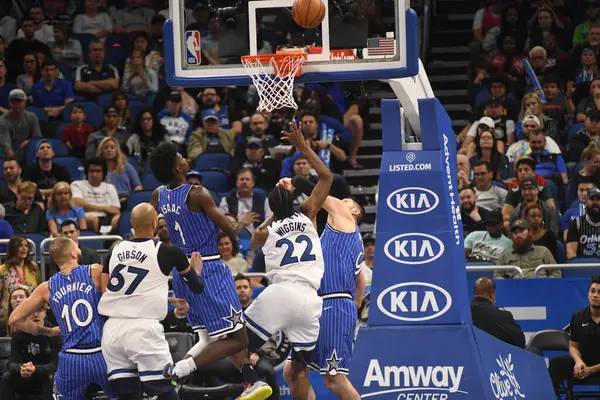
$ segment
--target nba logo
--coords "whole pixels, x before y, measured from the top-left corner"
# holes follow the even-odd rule
[[[200,65],[201,61],[200,32],[196,30],[186,31],[186,65]]]

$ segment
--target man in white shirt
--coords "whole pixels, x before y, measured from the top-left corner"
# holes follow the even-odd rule
[[[87,160],[86,165],[86,170],[87,180],[82,180],[74,181],[71,186],[73,201],[77,206],[83,207],[89,229],[95,232],[116,231],[120,215],[120,202],[116,189],[112,184],[104,182],[104,178],[107,173],[107,167],[104,159],[99,157]],[[102,227],[108,227],[103,230]]]
[[[487,162],[481,161],[473,164],[474,177],[475,185],[474,189],[477,196],[476,206],[490,211],[501,209],[505,202],[507,194],[507,190],[493,185],[492,180],[493,171],[492,173]]]
[[[54,35],[52,26],[48,25],[44,23],[44,16],[42,8],[39,6],[33,6],[29,11],[29,16],[33,19],[34,23],[34,38],[46,44],[54,41]],[[23,31],[20,28],[17,34],[17,38],[22,38],[25,36]]]

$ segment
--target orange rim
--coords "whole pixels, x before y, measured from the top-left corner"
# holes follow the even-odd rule
[[[301,49],[293,49],[289,50],[279,50],[274,54],[264,54],[241,56],[243,63],[259,63],[264,66],[269,65],[272,59],[279,67],[279,72],[278,76],[288,76],[289,74],[290,65],[284,62],[290,58],[296,58],[300,57],[303,59],[302,64],[308,57],[305,51]],[[302,69],[301,66],[293,76],[297,77],[302,75]]]

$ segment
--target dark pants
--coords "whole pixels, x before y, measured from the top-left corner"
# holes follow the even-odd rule
[[[576,385],[579,382],[584,383],[587,379],[592,379],[596,380],[600,378],[600,373],[594,374],[585,379],[581,380],[573,377],[573,373],[575,365],[575,361],[569,356],[558,356],[551,359],[548,368],[549,372],[556,395],[558,396],[559,389],[563,381],[569,381]]]
[[[233,363],[228,359],[223,359],[218,362],[205,367],[200,367],[197,372],[203,375],[209,375],[214,376],[221,381],[228,383],[242,383],[242,377],[241,373]],[[269,399],[274,400],[279,400],[280,396],[279,391],[279,386],[273,365],[267,358],[261,357],[257,362],[255,368],[257,373],[273,390],[273,392]]]
[[[5,400],[15,400],[17,393],[21,399],[26,399],[33,395],[40,396],[44,400],[48,400],[52,399],[53,387],[53,382],[50,376],[36,375],[30,378],[24,378],[17,374],[6,372],[2,377],[0,384],[0,399]]]

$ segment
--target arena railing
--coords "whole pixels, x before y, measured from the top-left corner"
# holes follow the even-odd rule
[[[518,278],[522,278],[523,274],[522,270],[518,266],[510,265],[470,265],[466,267],[467,272],[474,272],[501,271],[505,271],[516,272]]]
[[[573,263],[571,264],[543,264],[537,267],[534,272],[534,278],[538,278],[538,274],[542,273],[546,269],[552,270],[561,269],[583,269],[596,268],[596,269],[600,268],[600,264],[596,263]]]
[[[42,282],[46,280],[46,256],[49,256],[49,245],[57,238],[53,237],[50,237],[43,240],[40,245],[40,260],[41,280]],[[107,240],[123,240],[122,236],[116,235],[99,235],[95,236],[79,236],[79,242],[98,241],[103,242]],[[95,251],[101,255],[107,253],[109,249],[96,249]],[[48,251],[45,250],[48,245]]]
[[[35,243],[35,242],[30,239],[27,239],[31,249],[30,254],[32,254],[32,260],[36,260],[37,254],[37,247]],[[9,243],[10,239],[0,239],[0,245],[6,245]],[[7,254],[8,253],[0,253],[0,259],[4,260],[6,258]]]

